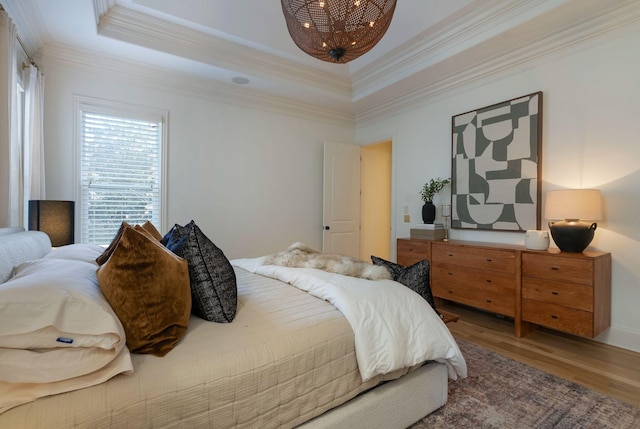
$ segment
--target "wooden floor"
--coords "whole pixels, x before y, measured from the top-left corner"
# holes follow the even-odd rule
[[[541,328],[522,338],[516,338],[513,334],[513,321],[480,311],[457,305],[446,305],[439,308],[460,315],[459,321],[447,323],[455,338],[463,339],[547,372],[575,382],[640,408],[640,353],[627,350]]]

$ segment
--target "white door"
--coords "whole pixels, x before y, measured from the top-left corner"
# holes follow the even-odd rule
[[[360,146],[326,142],[324,146],[324,182],[323,233],[323,253],[341,254],[358,258],[360,242]]]

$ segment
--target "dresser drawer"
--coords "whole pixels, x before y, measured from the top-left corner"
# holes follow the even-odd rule
[[[523,277],[522,282],[522,298],[540,301],[590,312],[594,311],[594,302],[593,287],[585,285],[561,282],[532,277]]]
[[[494,313],[514,317],[515,313],[515,296],[513,291],[506,294],[496,293],[488,290],[451,282],[433,282],[432,291],[434,296],[440,298],[486,310]]]
[[[399,265],[409,266],[425,259],[429,259],[429,242],[425,240],[399,239],[397,241],[397,261]]]
[[[509,250],[482,248],[482,249],[442,244],[432,245],[432,255],[433,265],[440,264],[456,264],[479,269],[515,273],[516,269],[516,252]]]
[[[594,324],[593,313],[576,309],[538,301],[527,299],[522,299],[522,319],[526,321],[580,336],[592,338],[595,336],[594,331]]]
[[[487,291],[487,293],[504,295],[515,297],[515,276],[512,274],[494,271],[489,271],[471,268],[463,267],[451,264],[439,264],[431,267],[432,278],[434,283],[446,285],[451,284],[462,285],[466,285]]]
[[[523,253],[522,258],[522,275],[560,281],[589,285],[593,285],[594,279],[594,266],[593,261],[587,259],[568,257],[563,257],[556,255]]]

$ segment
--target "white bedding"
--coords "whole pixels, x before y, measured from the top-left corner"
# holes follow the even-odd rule
[[[0,286],[0,413],[15,406],[44,396],[73,390],[101,383],[120,373],[134,371],[126,344],[123,327],[101,292],[95,276],[96,264],[81,261],[44,258],[22,264],[16,268],[16,276]]]
[[[131,354],[135,372],[131,375],[118,375],[103,383],[82,389],[41,398],[31,403],[15,407],[0,415],[0,428],[76,428],[80,429],[141,428],[168,429],[185,428],[246,429],[284,429],[293,428],[340,405],[362,393],[378,398],[377,384],[400,378],[418,368],[406,368],[362,383],[355,352],[353,331],[345,317],[329,303],[282,282],[235,268],[238,283],[238,311],[233,323],[214,323],[192,316],[186,335],[173,351],[161,358],[151,355]],[[435,362],[426,366],[434,370],[434,383],[428,386],[443,403],[446,399],[446,370],[444,365]]]
[[[456,343],[448,329],[428,303],[417,294],[404,286],[391,280],[378,280],[374,281],[351,277],[310,268],[292,268],[273,265],[263,265],[264,258],[232,259],[231,264],[251,272],[283,281],[333,304],[348,320],[355,334],[356,355],[361,377],[365,381],[379,374],[385,374],[401,368],[409,367],[425,361],[433,360],[447,364],[450,379],[465,378],[467,373],[466,363]],[[398,312],[398,307],[404,311]]]
[[[447,353],[458,350],[445,342],[419,358],[419,364],[362,380],[356,348],[353,325],[327,299],[347,312],[351,305],[332,298],[328,288],[322,300],[280,281],[236,268],[238,283],[238,315],[232,324],[217,324],[192,317],[187,334],[173,352],[163,358],[147,355],[129,355],[119,321],[105,304],[96,283],[93,257],[102,249],[74,245],[53,251],[44,259],[21,266],[17,278],[0,285],[0,345],[0,351],[20,354],[26,351],[28,358],[0,359],[7,381],[0,380],[0,427],[80,427],[84,428],[141,427],[292,428],[344,403],[384,381],[395,380],[418,368],[429,356],[448,363],[458,376],[464,375],[462,357],[446,358]],[[422,368],[438,369],[429,388],[440,399],[430,403],[440,407],[446,400],[445,365],[433,362]],[[423,330],[394,330],[394,347],[403,348],[405,343],[424,343]],[[77,351],[83,358],[77,361],[62,356],[75,345],[91,346],[86,355],[83,350]],[[363,320],[358,330],[378,331],[377,320]],[[437,332],[444,326],[434,313],[427,318]],[[34,367],[51,382],[34,383]],[[391,287],[403,296],[405,287],[390,281]],[[374,388],[367,396],[380,397]],[[403,304],[403,314],[414,310]],[[103,367],[91,371],[109,359],[114,358]],[[419,406],[421,413],[433,411]],[[31,284],[23,283],[26,277],[31,277]],[[418,303],[422,299],[410,294]],[[426,312],[433,313],[427,303]]]

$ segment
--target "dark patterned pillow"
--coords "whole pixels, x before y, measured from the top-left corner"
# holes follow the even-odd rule
[[[177,255],[188,261],[192,301],[192,312],[197,316],[206,320],[223,323],[231,322],[235,317],[237,306],[237,287],[235,273],[230,263],[222,251],[212,243],[192,220],[191,222],[183,227],[177,224],[162,238],[161,243]]]
[[[178,224],[176,224],[161,238],[160,243],[166,247],[169,248],[176,245],[184,236],[186,234],[185,227]]]
[[[423,260],[408,267],[391,262],[375,256],[371,256],[373,264],[386,267],[392,275],[392,279],[408,287],[419,294],[431,305],[434,310],[436,309],[434,300],[430,286],[429,275],[430,265],[428,260]]]

